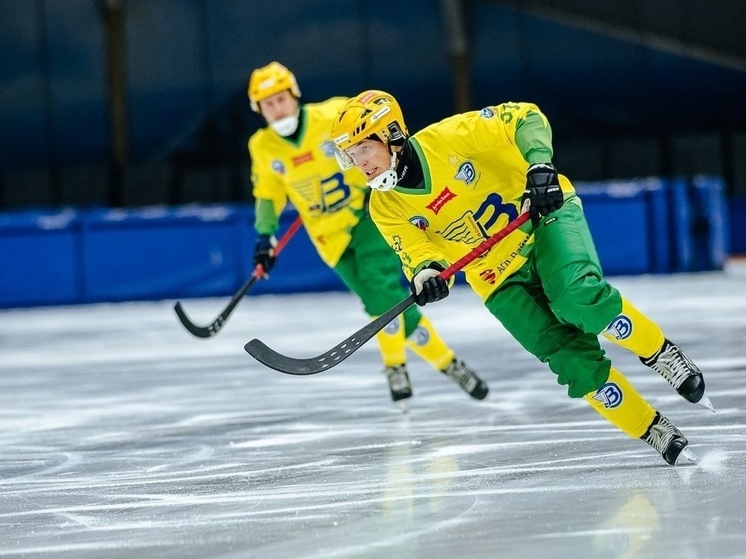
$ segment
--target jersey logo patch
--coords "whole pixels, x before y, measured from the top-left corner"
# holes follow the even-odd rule
[[[438,215],[447,202],[448,202],[457,196],[447,188],[449,187],[445,187],[443,191],[429,204],[426,206],[429,210],[433,211],[434,214]]]
[[[480,116],[484,118],[491,118],[495,116],[495,115],[494,111],[490,108],[488,107],[484,107],[480,112]]]
[[[329,158],[334,157],[335,153],[335,144],[331,141],[326,141],[321,144],[321,149],[324,155]]]
[[[456,174],[454,178],[458,180],[463,181],[466,185],[470,185],[474,181],[476,177],[476,172],[474,167],[471,162],[468,161],[463,163],[459,166]]]
[[[313,155],[310,151],[303,154],[292,158],[293,166],[298,167],[304,163],[309,162],[313,160]]]
[[[623,393],[617,384],[612,382],[608,382],[598,389],[593,397],[593,399],[603,404],[605,408],[610,409],[616,408],[622,403],[623,397]]]
[[[423,231],[426,231],[429,226],[428,220],[423,216],[412,216],[409,220],[414,226]]]
[[[602,333],[607,334],[618,340],[622,340],[628,338],[632,333],[632,321],[625,315],[618,315],[607,327]]]
[[[271,167],[273,171],[281,175],[283,175],[286,173],[286,169],[284,164],[279,160],[273,160],[271,164]]]

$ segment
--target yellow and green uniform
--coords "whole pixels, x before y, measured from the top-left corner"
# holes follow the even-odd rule
[[[645,358],[651,356],[664,339],[659,327],[638,311],[604,279],[580,201],[567,177],[558,175],[566,203],[543,220],[535,231],[530,222],[513,232],[490,251],[464,268],[466,280],[492,313],[525,348],[551,367],[561,385],[568,385],[568,396],[591,398],[609,382],[611,364],[598,342],[601,333]],[[413,150],[422,167],[423,179],[418,187],[398,185],[388,192],[373,191],[370,202],[371,215],[384,236],[400,258],[405,275],[409,278],[431,263],[452,264],[518,216],[529,164],[552,162],[551,127],[536,105],[528,103],[506,103],[448,118],[413,134],[404,150]],[[594,404],[594,409],[614,409],[613,415],[604,415],[630,435],[641,437],[639,417],[647,427],[652,419],[652,409],[627,382],[615,382],[614,386],[629,393],[622,408],[632,410],[632,416],[621,419],[617,409]],[[616,328],[621,316],[633,322],[628,329],[625,321]]]
[[[527,104],[506,104],[452,117],[430,126],[412,136],[410,141],[423,167],[424,181],[422,188],[412,189],[398,186],[390,193],[372,192],[370,214],[402,261],[405,274],[410,278],[429,262],[444,260],[452,263],[518,216],[521,196],[525,186],[526,161],[515,143],[516,128],[529,111],[539,115],[536,106]],[[512,233],[487,254],[464,268],[467,281],[484,300],[509,276],[525,263],[535,241],[529,223]],[[573,187],[564,176],[560,176],[560,183],[567,196],[573,193]],[[402,227],[402,222],[408,222],[411,227]],[[551,150],[544,157],[551,158]]]
[[[331,124],[345,98],[337,97],[322,102],[302,105],[298,132],[290,137],[282,137],[269,127],[257,131],[249,140],[253,193],[256,199],[256,213],[255,228],[258,234],[274,235],[278,227],[278,216],[289,201],[296,208],[312,243],[323,261],[335,271],[345,283],[361,300],[370,317],[382,314],[409,294],[400,283],[399,261],[380,235],[367,212],[367,188],[364,176],[358,169],[340,171],[334,155],[334,145],[330,137]],[[414,306],[403,313],[404,325],[398,319],[378,335],[384,366],[399,365],[405,362],[405,344],[438,369],[444,369],[455,356]]]
[[[333,268],[349,245],[353,229],[365,212],[367,189],[363,174],[357,168],[341,172],[334,156],[334,145],[329,136],[330,124],[344,98],[333,98],[321,103],[307,104],[301,107],[300,129],[296,140],[282,137],[269,127],[258,130],[248,141],[252,164],[253,193],[257,201],[255,228],[259,234],[274,234],[278,226],[278,217],[289,200],[299,213],[310,239],[324,262]]]

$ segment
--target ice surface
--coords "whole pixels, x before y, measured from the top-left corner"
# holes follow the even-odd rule
[[[355,298],[348,294],[247,297],[218,336],[207,340],[194,339],[177,323],[171,301],[2,311],[0,317],[0,557],[109,558],[326,558],[649,557],[746,557],[746,262],[740,261],[721,273],[611,279],[628,297],[655,319],[703,370],[717,414],[683,400],[662,379],[625,351],[603,342],[615,362],[645,396],[686,434],[700,462],[695,466],[670,467],[649,447],[618,432],[581,401],[569,400],[546,367],[521,350],[466,287],[457,287],[447,300],[424,308],[445,339],[490,384],[491,394],[483,403],[469,399],[454,383],[412,356],[409,367],[415,393],[406,416],[390,401],[374,341],[336,368],[310,377],[292,377],[266,369],[244,352],[243,345],[254,336],[291,356],[310,357],[328,349],[368,322]],[[229,298],[182,301],[193,320],[208,324]]]

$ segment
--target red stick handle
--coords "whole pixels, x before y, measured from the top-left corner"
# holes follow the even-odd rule
[[[524,212],[502,229],[491,236],[439,274],[443,279],[448,280],[457,272],[491,249],[499,242],[515,230],[528,221],[530,217],[529,212]]]
[[[291,225],[278,241],[272,251],[273,256],[277,256],[283,249],[298,230],[302,224],[301,216],[298,216],[292,223]],[[257,264],[252,275],[258,277],[264,276],[264,268],[259,264]]]
[[[292,237],[297,231],[300,227],[302,223],[300,216],[293,221],[291,225],[278,241],[276,245],[273,249],[273,255],[277,256],[287,244]]]

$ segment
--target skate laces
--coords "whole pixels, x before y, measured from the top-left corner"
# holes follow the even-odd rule
[[[645,363],[659,373],[677,390],[687,378],[693,375],[699,374],[699,370],[674,343],[667,342],[665,346],[654,361]]]
[[[679,436],[683,437],[678,430],[666,417],[658,415],[656,423],[651,426],[647,435],[642,439],[662,455],[664,455],[672,441]]]
[[[452,378],[466,391],[470,393],[477,387],[479,380],[474,372],[466,366],[464,362],[456,360],[453,360],[443,372]]]
[[[391,390],[397,392],[407,390],[411,387],[405,367],[401,366],[391,366],[384,369],[384,374],[386,374]]]

